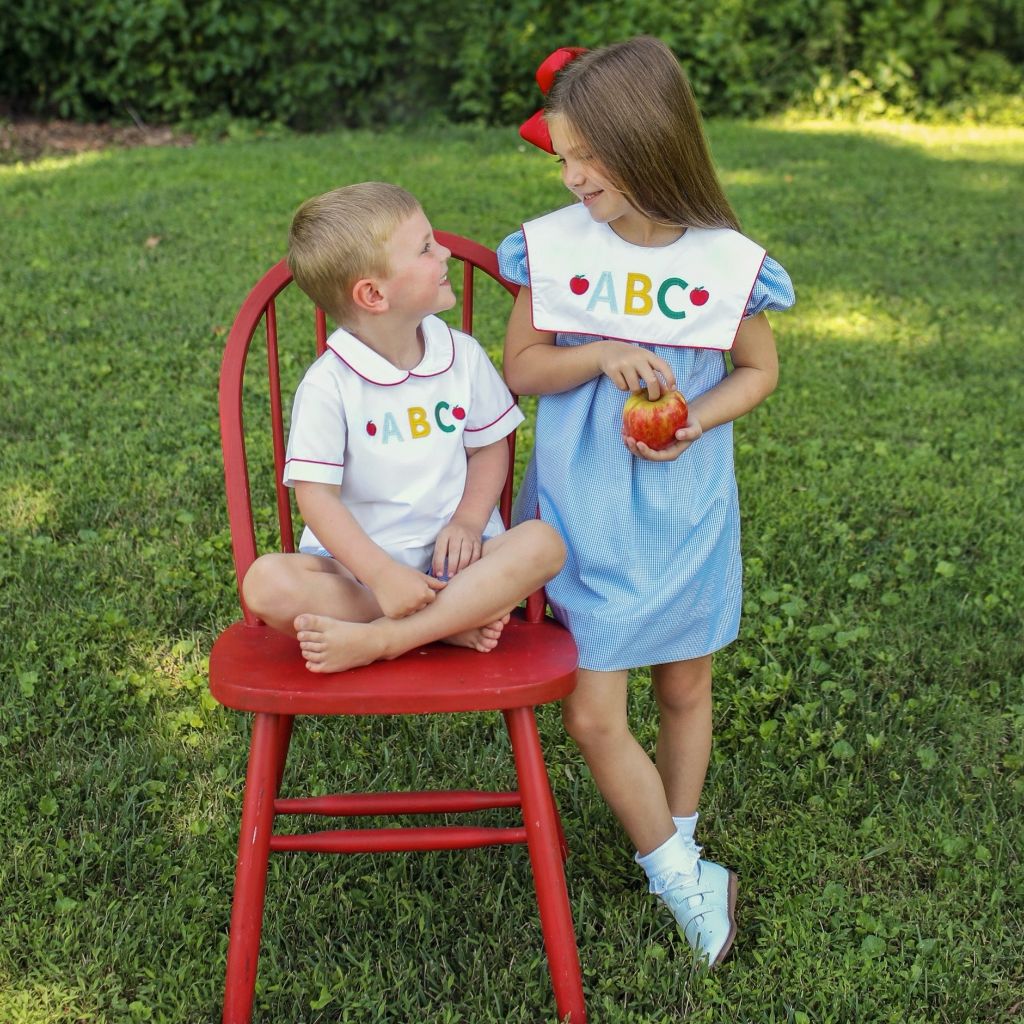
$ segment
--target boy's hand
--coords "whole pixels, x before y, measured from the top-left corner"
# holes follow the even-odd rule
[[[368,584],[383,612],[389,618],[402,618],[420,611],[435,600],[437,592],[443,589],[446,585],[444,581],[432,578],[412,568],[393,561],[390,566]]]
[[[676,442],[667,448],[660,450],[652,449],[642,442],[637,441],[623,431],[623,440],[629,450],[636,456],[652,461],[671,461],[676,459],[701,437],[703,432],[701,424],[691,413],[687,425],[675,432]]]
[[[434,575],[443,579],[449,579],[462,569],[479,559],[482,553],[482,538],[479,532],[455,521],[451,521],[439,533],[435,543],[432,565]]]

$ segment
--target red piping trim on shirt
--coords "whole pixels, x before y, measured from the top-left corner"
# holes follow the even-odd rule
[[[301,462],[311,464],[338,467],[343,467],[345,462],[336,463],[320,460],[305,459],[298,457],[293,457],[286,460],[285,465],[286,466],[293,462]]]
[[[502,413],[494,420],[489,423],[477,428],[472,428],[466,427],[464,432],[467,433],[483,431],[496,424],[514,408],[516,408],[516,404],[514,402]]]
[[[380,381],[369,377],[361,372],[347,360],[335,349],[328,342],[327,346],[333,354],[358,376],[365,381],[384,387],[399,386],[411,377],[422,379],[440,375],[449,371],[455,363],[455,347],[454,338],[450,326],[446,325],[451,343],[451,356],[449,364],[441,369],[432,373],[424,374],[418,374],[408,370],[405,377],[400,380],[389,382]]]

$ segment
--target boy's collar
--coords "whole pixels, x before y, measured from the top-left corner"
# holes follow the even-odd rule
[[[344,328],[339,328],[327,338],[327,347],[359,376],[368,382],[381,386],[393,386],[403,383],[410,377],[422,378],[434,376],[446,372],[454,363],[454,340],[450,328],[437,316],[428,316],[422,321],[421,330],[424,343],[424,354],[419,364],[411,370],[399,369]]]

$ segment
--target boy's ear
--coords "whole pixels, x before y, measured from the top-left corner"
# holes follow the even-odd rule
[[[375,280],[370,278],[364,278],[359,280],[353,285],[351,293],[352,300],[356,309],[372,314],[386,312],[388,308],[388,302]]]

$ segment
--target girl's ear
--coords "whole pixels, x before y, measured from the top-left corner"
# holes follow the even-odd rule
[[[363,312],[373,314],[386,312],[388,308],[388,303],[386,298],[379,288],[375,279],[365,278],[359,280],[352,286],[351,296],[355,308]]]

